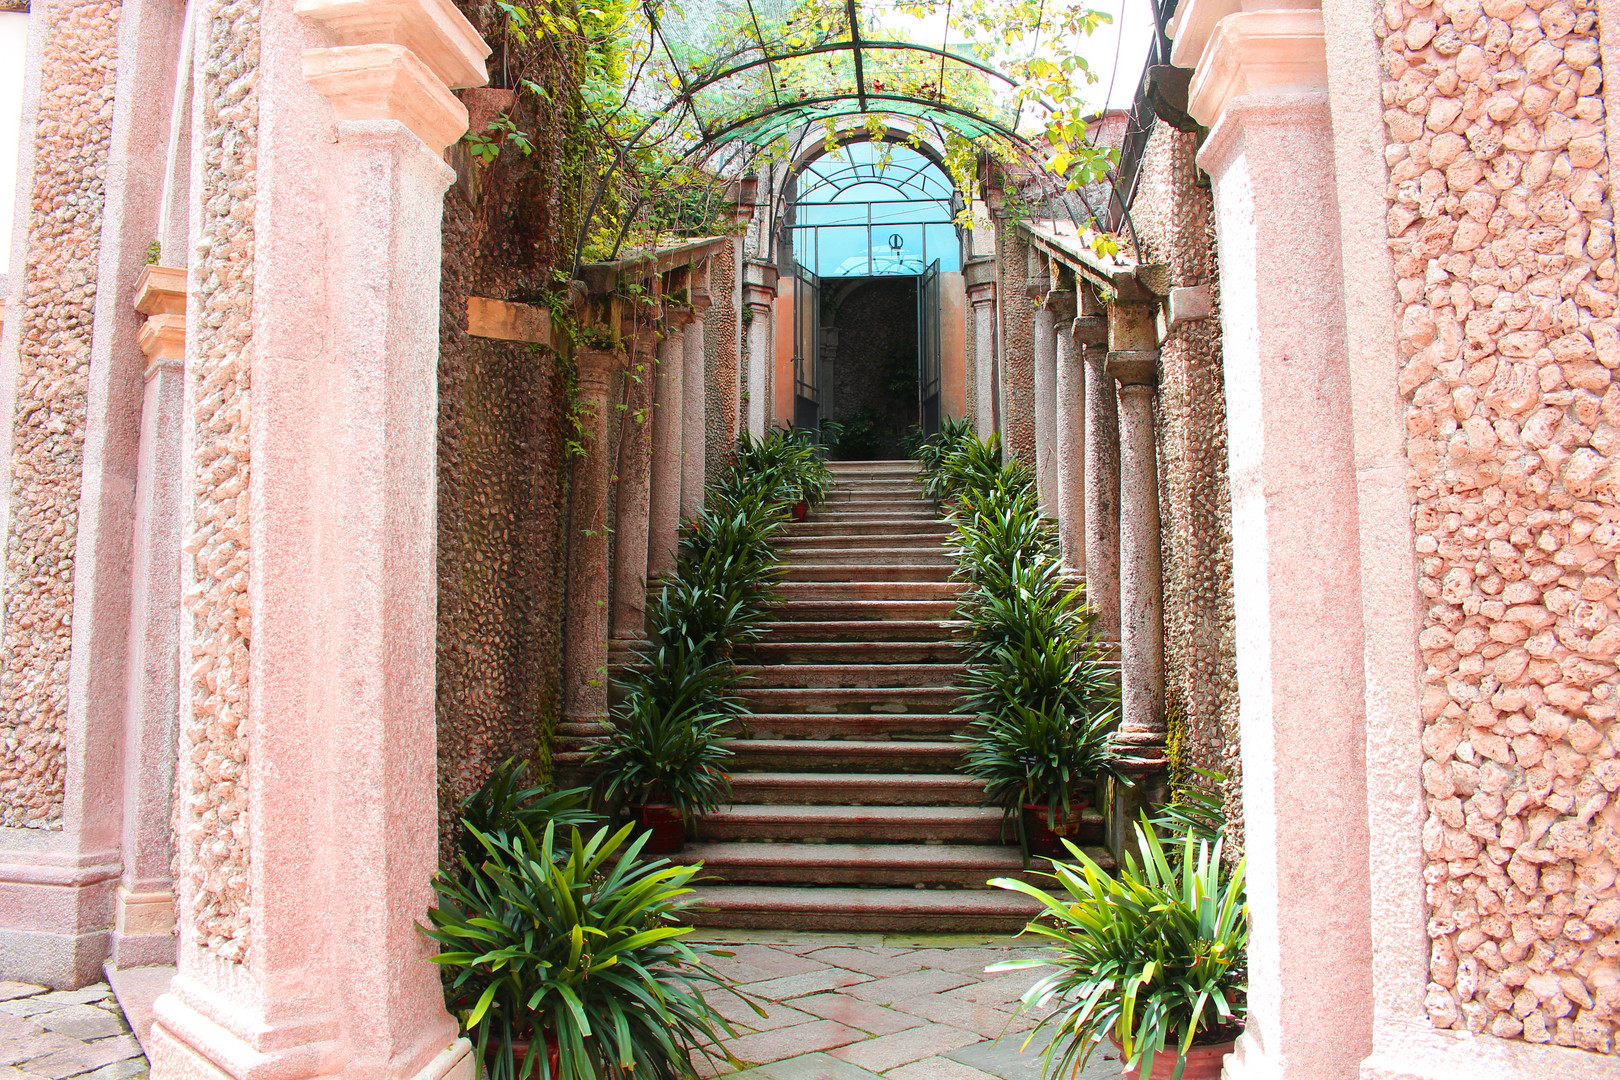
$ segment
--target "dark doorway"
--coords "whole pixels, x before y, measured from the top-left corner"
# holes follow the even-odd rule
[[[830,455],[836,460],[894,459],[907,456],[906,438],[919,422],[919,278],[910,275],[824,280],[820,289],[824,384],[832,392],[823,395],[824,419],[838,423],[841,430]]]

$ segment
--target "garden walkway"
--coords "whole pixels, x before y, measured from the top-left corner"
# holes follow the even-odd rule
[[[1014,1015],[1021,994],[1041,976],[1038,971],[986,975],[986,966],[1033,952],[1004,938],[826,933],[704,931],[707,940],[725,943],[736,954],[715,965],[748,993],[767,1002],[765,1019],[732,998],[717,994],[716,1005],[742,1032],[729,1049],[749,1066],[742,1071],[717,1070],[732,1080],[1039,1080],[1040,1055],[1036,1046],[1020,1053],[1031,1019]],[[1097,1054],[1079,1075],[1080,1080],[1114,1080],[1121,1075],[1119,1063]]]

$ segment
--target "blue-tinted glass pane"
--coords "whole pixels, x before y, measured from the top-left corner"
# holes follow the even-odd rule
[[[949,204],[934,200],[916,200],[899,203],[877,203],[872,205],[872,220],[874,224],[938,222],[949,221],[951,217]]]
[[[824,225],[865,224],[867,220],[867,204],[846,205],[800,205],[796,207],[796,225]]]
[[[938,259],[941,272],[959,271],[961,267],[961,244],[955,225],[943,224],[931,224],[924,227],[927,245],[927,255],[930,261]]]
[[[827,227],[816,230],[818,234],[818,246],[815,272],[821,277],[864,276],[870,272],[868,261],[868,232],[865,226]]]
[[[873,229],[873,274],[921,274],[925,266],[923,245],[924,226],[912,224],[893,224]]]

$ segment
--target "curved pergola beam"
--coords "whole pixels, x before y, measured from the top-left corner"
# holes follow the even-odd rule
[[[1033,153],[1037,150],[1028,139],[1002,124],[974,111],[934,99],[915,95],[887,92],[866,94],[864,108],[859,94],[852,90],[803,98],[762,109],[714,128],[692,152],[707,143],[721,143],[737,138],[749,138],[741,129],[781,115],[783,122],[774,123],[769,127],[794,126],[816,120],[885,110],[872,107],[872,103],[886,101],[918,106],[959,117],[985,130],[973,131],[975,135],[996,134]],[[818,106],[845,103],[853,107],[814,115],[804,115]]]
[[[767,55],[691,81],[686,90],[695,93],[725,79],[759,67],[805,57],[835,52],[850,52],[861,50],[909,51],[926,53],[956,62],[997,79],[1007,85],[1017,87],[1017,82],[988,63],[959,55],[937,47],[898,41],[861,39],[857,41],[846,40],[830,42],[800,50]]]

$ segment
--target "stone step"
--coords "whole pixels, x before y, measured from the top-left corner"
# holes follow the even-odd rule
[[[867,806],[983,806],[985,800],[983,782],[954,772],[930,774],[914,773],[841,773],[754,772],[733,774],[731,781],[733,797],[737,804]]]
[[[808,619],[763,623],[766,643],[838,642],[885,641],[921,642],[954,640],[966,625],[959,620],[938,618],[928,619],[895,618],[886,620]]]
[[[961,583],[953,581],[905,581],[862,580],[846,581],[784,582],[776,591],[785,601],[857,601],[937,600],[954,602],[966,589]]]
[[[785,580],[790,583],[813,582],[948,582],[955,568],[952,562],[942,559],[931,563],[895,564],[867,563],[808,563],[795,560],[787,564]]]
[[[957,601],[953,599],[847,599],[829,600],[789,600],[775,607],[772,612],[779,621],[843,622],[869,620],[901,621],[948,620],[955,612]]]
[[[854,772],[935,774],[956,769],[969,745],[963,741],[788,739],[743,738],[727,740],[725,744],[733,753],[730,767],[733,774],[755,771],[850,773]]]
[[[797,532],[789,533],[777,548],[785,558],[805,553],[828,550],[916,548],[926,549],[942,554],[947,554],[944,544],[945,536],[939,530],[930,529],[848,535],[815,535]]]
[[[871,713],[861,714],[839,713],[755,713],[741,718],[731,725],[731,733],[759,739],[850,740],[920,739],[943,741],[966,729],[968,717],[952,713]]]
[[[868,516],[858,520],[821,520],[813,518],[789,526],[786,541],[790,546],[813,538],[872,536],[881,535],[908,534],[930,538],[939,543],[951,534],[953,526],[936,518],[921,516],[910,517],[889,514]]]
[[[907,483],[884,486],[875,484],[841,485],[829,492],[823,502],[816,507],[818,511],[870,510],[875,511],[891,508],[908,511],[922,510],[935,514],[935,505],[916,484]]]
[[[1007,890],[939,890],[856,888],[810,888],[752,885],[704,885],[699,888],[697,909],[688,909],[686,919],[695,926],[769,930],[999,934],[1017,933],[1043,909],[1038,900]]]
[[[830,461],[826,464],[836,480],[851,475],[863,475],[890,474],[900,476],[920,476],[921,468],[920,463],[911,459],[876,459],[868,460]]]
[[[940,520],[926,503],[919,502],[915,507],[899,505],[893,500],[878,500],[868,504],[864,503],[858,506],[827,504],[811,512],[806,519],[806,524],[825,523],[919,522],[932,523]]]
[[[738,649],[738,662],[752,662],[758,664],[854,664],[877,663],[912,664],[937,662],[956,663],[960,658],[960,649],[954,641],[908,641],[856,642],[832,641],[793,642],[768,640]]]
[[[736,693],[755,713],[948,713],[954,711],[961,698],[962,691],[950,686],[846,687],[765,687],[743,683]]]
[[[683,852],[668,857],[677,864],[702,863],[705,877],[731,883],[914,887],[945,886],[969,889],[989,888],[988,880],[998,877],[1019,877],[1038,882],[1037,862],[1045,870],[1050,865],[1035,859],[1028,870],[1017,846],[972,844],[880,844],[830,843],[717,842],[688,844]]]
[[[738,670],[750,688],[815,689],[833,688],[908,687],[952,687],[966,666],[959,663],[846,663],[842,664],[797,664],[739,665]]]
[[[703,817],[697,832],[707,842],[740,841],[873,841],[893,844],[910,843],[1007,844],[1015,835],[1013,824],[1006,822],[999,807],[848,807],[805,805],[738,805]]]
[[[891,546],[821,547],[784,548],[781,552],[783,564],[790,569],[800,566],[913,566],[917,565],[942,566],[949,570],[956,566],[956,561],[942,545],[931,544],[924,546],[895,545]]]

